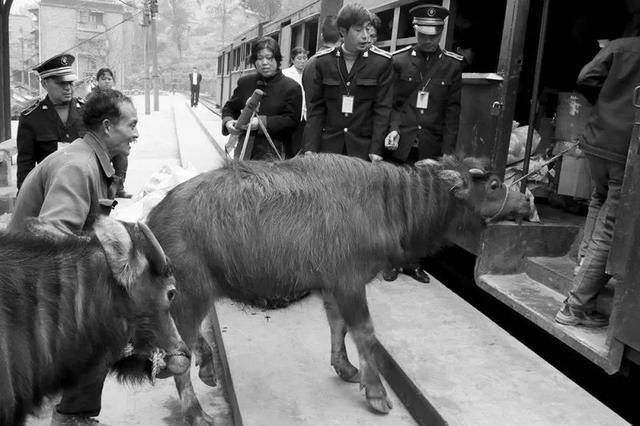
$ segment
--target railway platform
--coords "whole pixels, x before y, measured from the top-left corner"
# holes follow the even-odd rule
[[[192,370],[195,391],[204,409],[221,425],[374,425],[379,424],[524,425],[587,424],[610,425],[627,424],[621,418],[436,280],[423,285],[401,274],[394,283],[375,279],[367,288],[371,313],[379,341],[377,356],[394,409],[386,417],[369,412],[364,396],[358,385],[341,382],[330,366],[329,328],[318,296],[312,295],[285,309],[264,311],[225,300],[218,301],[204,335],[219,346],[222,360],[218,375],[226,381],[226,389],[206,387]],[[224,142],[220,134],[220,118],[203,107],[189,108],[187,98],[176,95],[160,97],[160,111],[145,116],[141,98],[135,98],[139,116],[140,140],[132,149],[126,190],[135,194],[143,191],[151,176],[164,167],[189,167],[198,172],[218,167],[222,159]],[[172,380],[159,380],[156,385],[122,386],[109,377],[103,395],[103,408],[100,421],[112,425],[183,425],[176,389]],[[41,417],[30,417],[27,426],[48,426],[54,398],[43,410]],[[116,216],[139,211],[134,209],[141,199],[121,200],[115,211]],[[357,366],[357,352],[349,339],[347,345],[352,362]]]

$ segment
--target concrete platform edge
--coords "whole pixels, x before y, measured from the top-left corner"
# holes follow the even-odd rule
[[[391,355],[377,338],[374,351],[377,367],[386,380],[418,425],[425,426],[443,426],[448,424],[442,417],[434,407]]]
[[[217,312],[215,307],[215,303],[213,303],[208,316],[216,343],[223,371],[223,379],[226,386],[228,401],[232,412],[233,426],[242,426],[243,424],[239,404],[233,383],[232,375],[227,357]]]

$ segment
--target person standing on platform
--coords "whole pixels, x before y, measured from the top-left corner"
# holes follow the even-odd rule
[[[124,186],[124,182],[126,178],[126,174],[128,169],[128,155],[120,154],[115,156],[112,161],[115,172],[112,183],[116,188],[116,192],[115,196],[118,198],[132,198],[132,194],[125,191]],[[115,77],[113,71],[108,68],[101,68],[96,75],[97,86],[92,91],[91,95],[98,90],[108,90],[113,89],[115,82]]]
[[[302,47],[297,47],[291,50],[291,56],[293,65],[282,70],[283,75],[296,81],[300,86],[302,90],[302,99],[303,97],[301,120],[299,125],[294,132],[291,138],[291,143],[286,147],[286,156],[290,158],[296,155],[300,151],[303,134],[306,121],[306,105],[305,92],[302,83],[303,72],[308,59],[308,51]]]
[[[304,152],[338,153],[373,161],[381,161],[384,149],[384,139],[388,128],[392,99],[392,70],[391,55],[387,52],[370,45],[368,30],[371,18],[370,12],[360,4],[351,3],[342,7],[338,13],[337,24],[344,41],[341,47],[323,51],[317,54],[316,71],[311,87],[310,104],[304,136]]]
[[[63,233],[78,234],[89,229],[99,215],[108,215],[115,203],[113,190],[110,190],[110,181],[115,173],[110,161],[119,154],[129,155],[130,146],[137,138],[137,114],[131,99],[116,90],[97,91],[87,100],[83,113],[83,122],[87,130],[83,138],[77,139],[63,150],[54,153],[41,162],[26,179],[16,200],[14,212],[7,229],[11,231],[22,231],[24,218],[37,217],[53,224]],[[102,424],[92,418],[100,414],[102,389],[107,373],[107,365],[103,371],[86,372],[78,383],[64,389],[60,403],[54,409],[50,426],[86,425],[98,426]]]
[[[52,57],[33,68],[39,74],[42,86],[47,93],[46,97],[29,106],[20,114],[17,132],[17,187],[19,191],[25,179],[32,169],[49,155],[57,150],[59,142],[70,142],[84,135],[85,131],[81,116],[81,110],[85,100],[73,96],[74,92],[73,83],[77,78],[71,67],[76,58],[69,54],[62,54]]]
[[[240,77],[232,95],[223,107],[221,111],[223,135],[239,135],[239,142],[235,148],[237,154],[241,153],[243,148],[246,129],[236,128],[237,121],[243,108],[256,89],[260,89],[264,94],[262,98],[256,115],[251,118],[249,125],[250,133],[245,154],[246,159],[259,160],[275,159],[279,155],[284,156],[286,148],[291,142],[291,136],[300,123],[302,104],[302,90],[299,84],[291,79],[284,76],[280,68],[282,59],[280,48],[277,42],[271,37],[263,37],[252,46],[250,60],[256,68],[256,73]],[[273,148],[260,125],[261,121],[273,143]],[[279,153],[274,152],[274,147]]]
[[[584,258],[579,260],[579,264],[572,288],[555,318],[558,323],[571,326],[600,327],[608,325],[608,317],[596,311],[596,298],[612,276],[605,272],[613,238],[613,234],[634,120],[634,90],[640,83],[640,36],[616,39],[607,45],[581,70],[577,80],[577,91],[582,93],[595,107],[581,137],[579,146],[585,152],[594,188],[591,197],[583,235]]]
[[[202,75],[197,71],[197,67],[193,67],[192,72],[188,74],[190,83],[191,101],[191,107],[197,106],[199,102],[200,85],[202,80]]]
[[[316,70],[316,62],[318,57],[318,53],[338,47],[341,45],[341,36],[337,26],[336,17],[334,16],[327,16],[324,20],[320,35],[322,42],[322,46],[318,49],[317,53],[308,60],[305,66],[302,77],[302,83],[305,94],[305,102],[306,110],[308,111],[311,90]]]
[[[444,25],[444,20],[450,12],[442,6],[427,4],[413,7],[409,12],[412,16],[417,43],[393,53],[394,84],[393,107],[388,134],[385,139],[386,156],[389,161],[400,164],[412,164],[421,159],[433,159],[454,151],[458,132],[460,111],[461,78],[464,65],[463,56],[441,49],[439,45]],[[403,271],[418,281],[428,283],[430,279],[426,271],[417,264],[403,266]],[[388,281],[396,280],[398,273],[398,269],[383,272],[383,278]]]

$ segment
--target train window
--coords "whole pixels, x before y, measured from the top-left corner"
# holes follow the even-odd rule
[[[377,30],[378,42],[388,41],[391,40],[393,29],[393,24],[394,8],[382,11],[375,13],[380,18],[381,22],[380,26]]]
[[[306,49],[310,52],[309,55],[313,55],[316,51],[317,44],[318,24],[318,20],[314,18],[314,20],[307,22],[305,26],[304,44],[303,44]]]

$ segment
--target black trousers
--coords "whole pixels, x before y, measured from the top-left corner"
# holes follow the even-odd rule
[[[200,86],[198,85],[193,85],[193,84],[189,87],[191,87],[191,106],[197,106],[197,105],[199,101],[199,96]]]

